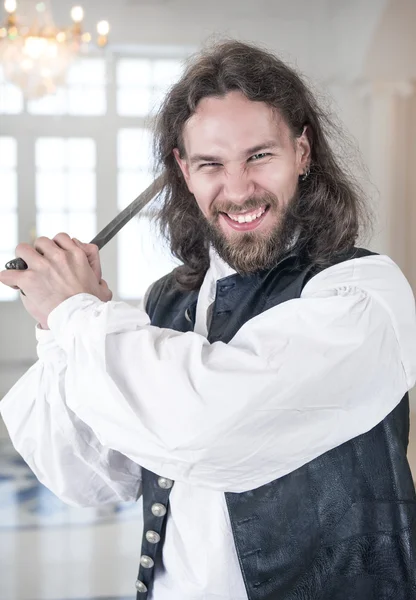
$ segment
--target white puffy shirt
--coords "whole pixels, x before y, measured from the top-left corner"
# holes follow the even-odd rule
[[[324,270],[307,283],[300,297],[271,308],[244,324],[229,344],[207,342],[207,310],[214,299],[217,280],[234,272],[214,254],[199,295],[195,331],[186,334],[151,326],[145,311],[122,302],[103,303],[89,294],[79,294],[63,302],[48,316],[49,331],[37,330],[39,359],[0,402],[0,411],[16,448],[42,482],[67,503],[84,506],[135,499],[140,492],[141,466],[176,482],[172,488],[163,557],[164,571],[156,571],[152,600],[247,600],[247,596],[236,555],[224,495],[225,491],[240,492],[259,487],[296,469],[325,452],[377,425],[416,382],[416,327],[414,298],[409,285],[398,267],[385,255],[350,260]]]

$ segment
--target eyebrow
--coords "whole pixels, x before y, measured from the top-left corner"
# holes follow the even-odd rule
[[[281,146],[277,140],[269,140],[262,144],[259,144],[248,149],[243,152],[242,155],[249,156],[258,152],[261,150],[266,150],[276,148]],[[197,154],[190,156],[189,161],[190,165],[200,162],[217,162],[221,161],[221,157],[213,155]]]

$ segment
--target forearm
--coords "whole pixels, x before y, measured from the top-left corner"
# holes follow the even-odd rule
[[[393,327],[384,308],[365,293],[355,289],[343,289],[326,297],[288,302],[247,322],[229,344],[210,344],[201,335],[151,327],[145,314],[122,303],[100,304],[90,297],[71,301],[52,317],[50,325],[68,354],[67,403],[82,420],[89,424],[103,444],[118,450],[142,466],[171,478],[224,491],[242,491],[264,484],[297,468],[330,449],[373,427],[391,411],[408,388]]]

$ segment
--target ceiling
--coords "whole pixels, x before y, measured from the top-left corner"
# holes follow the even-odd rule
[[[315,17],[318,15],[343,9],[345,3],[339,0],[208,0],[157,0],[42,0],[52,8],[54,14],[69,14],[70,8],[75,4],[80,4],[84,7],[86,14],[90,12],[114,13],[127,14],[149,8],[165,8],[170,12],[186,13],[190,15],[211,15],[219,18],[223,16],[248,17],[253,17],[257,19],[268,18],[280,18],[284,20],[302,20]],[[33,0],[18,0],[18,5],[24,6],[25,12],[34,12],[37,1]],[[358,0],[349,0],[348,6],[358,4]]]
[[[104,18],[110,22],[110,44],[114,47],[133,45],[177,46],[196,48],[208,39],[217,37],[233,37],[261,43],[281,54],[283,58],[287,56],[299,62],[300,67],[313,74],[330,73],[335,75],[341,71],[360,72],[375,31],[382,18],[389,0],[296,0],[43,0],[51,9],[56,24],[62,27],[69,24],[71,6],[80,3],[85,11],[85,30],[94,32],[96,23]],[[23,14],[30,18],[34,13],[37,0],[17,0]],[[391,0],[399,3],[405,0]]]

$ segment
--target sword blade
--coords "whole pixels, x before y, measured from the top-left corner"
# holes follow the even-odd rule
[[[118,232],[125,224],[129,221],[141,210],[163,189],[165,182],[164,173],[155,179],[149,187],[145,190],[122,211],[105,227],[89,243],[97,245],[99,249],[103,248]],[[6,263],[5,268],[9,270],[23,270],[27,269],[27,264],[20,258],[16,258]]]
[[[162,174],[153,181],[153,183],[111,221],[106,227],[93,238],[90,243],[97,245],[99,249],[100,249],[112,239],[125,224],[129,221],[141,210],[163,189],[165,181],[164,175]]]

